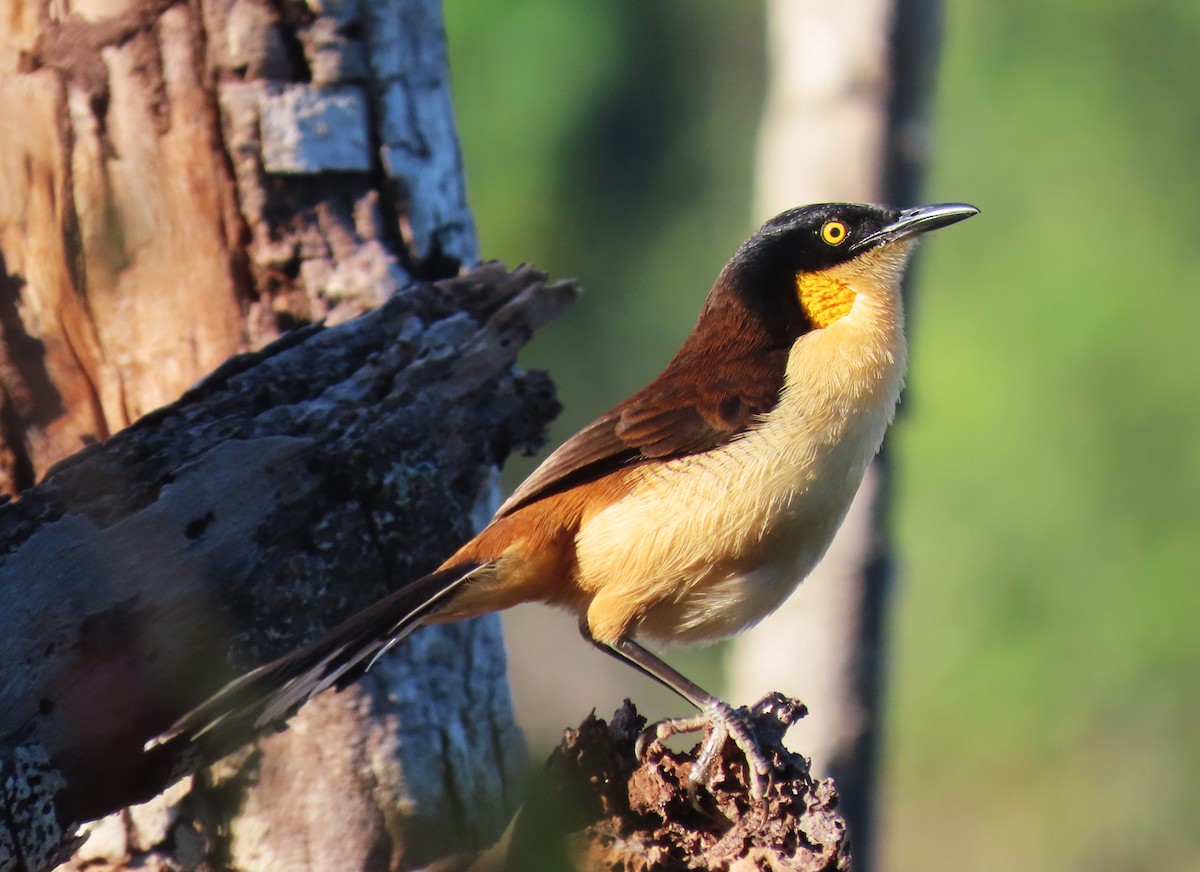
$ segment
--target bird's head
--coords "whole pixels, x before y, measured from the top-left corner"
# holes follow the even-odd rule
[[[774,337],[773,344],[789,344],[800,334],[830,325],[850,312],[859,294],[881,296],[898,304],[900,285],[910,248],[919,235],[970,217],[979,211],[967,204],[941,204],[902,210],[872,205],[837,203],[806,206],[789,210],[767,221],[739,247],[718,279],[704,309],[722,309],[731,303]]]

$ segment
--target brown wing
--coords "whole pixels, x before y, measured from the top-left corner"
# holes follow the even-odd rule
[[[778,400],[783,381],[787,351],[782,349],[768,353],[749,354],[734,362],[726,360],[718,372],[704,361],[678,357],[655,381],[572,436],[550,455],[516,490],[497,512],[498,518],[551,493],[601,477],[617,468],[650,460],[692,454],[714,449],[755,424],[756,417],[770,410]]]

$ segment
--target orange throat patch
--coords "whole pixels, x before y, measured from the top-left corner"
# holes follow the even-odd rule
[[[822,273],[801,273],[796,276],[796,286],[802,308],[809,320],[818,328],[826,327],[850,312],[856,296],[855,291],[845,283]]]

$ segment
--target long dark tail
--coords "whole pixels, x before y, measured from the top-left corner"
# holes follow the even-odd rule
[[[214,731],[240,733],[245,740],[254,732],[286,719],[311,697],[332,686],[344,687],[369,669],[376,659],[423,624],[425,619],[448,601],[457,589],[489,564],[469,563],[443,569],[419,579],[341,623],[322,638],[292,653],[259,667],[229,683],[212,696],[177,720],[170,728],[146,743],[146,750],[178,740],[192,742]]]

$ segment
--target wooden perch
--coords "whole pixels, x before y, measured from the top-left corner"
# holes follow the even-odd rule
[[[837,811],[838,797],[832,780],[814,780],[807,759],[791,752],[781,743],[788,726],[805,713],[803,705],[774,693],[750,709],[757,736],[776,768],[765,809],[749,800],[746,760],[728,744],[710,790],[700,790],[694,805],[687,789],[687,775],[697,752],[678,752],[652,745],[644,762],[635,759],[635,741],[646,722],[627,699],[608,724],[592,715],[576,730],[568,730],[544,770],[514,827],[504,860],[493,864],[506,869],[568,869],[637,872],[684,870],[796,870],[826,872],[850,869],[850,847],[846,824]]]
[[[514,369],[515,354],[535,328],[560,312],[577,294],[571,284],[548,284],[537,270],[488,265],[460,278],[408,287],[377,310],[339,326],[302,328],[261,351],[234,357],[178,400],[56,466],[41,484],[0,510],[0,582],[7,607],[0,613],[0,658],[5,678],[0,700],[4,815],[0,820],[0,868],[46,868],[69,853],[73,825],[147,798],[202,762],[142,753],[142,743],[235,674],[310,640],[403,580],[425,572],[470,534],[471,512],[490,484],[486,470],[514,450],[536,445],[556,406],[548,379]],[[513,761],[485,761],[502,777]]]

